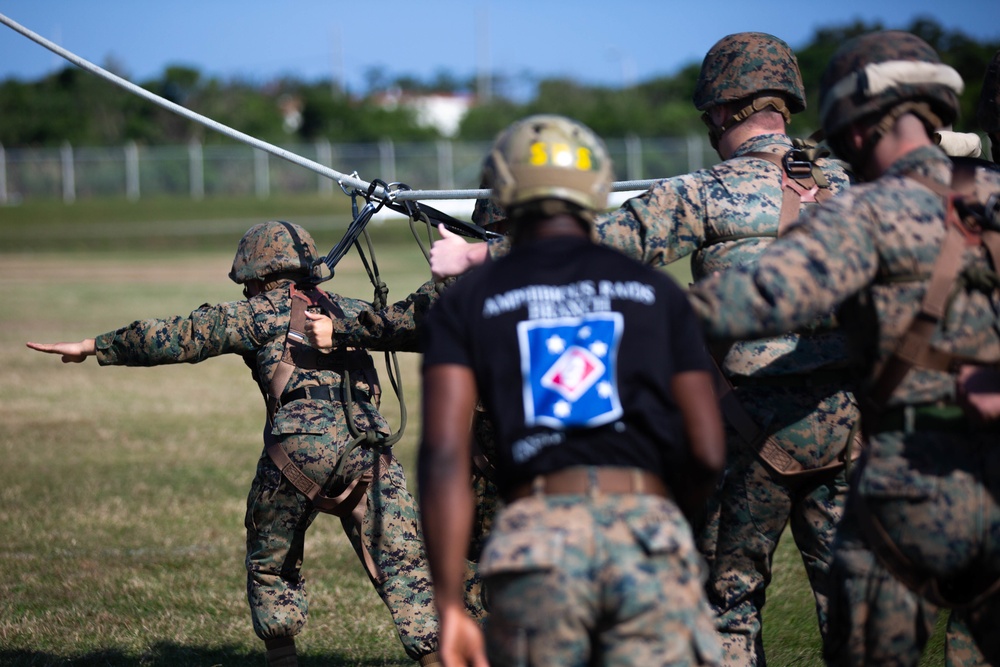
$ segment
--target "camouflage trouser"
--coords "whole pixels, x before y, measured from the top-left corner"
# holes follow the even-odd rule
[[[718,665],[719,643],[704,594],[702,561],[694,547],[689,528],[675,503],[652,495],[592,495],[530,496],[501,508],[480,564],[490,609],[485,632],[490,663],[495,667],[522,665],[561,667],[566,665],[667,666]]]
[[[820,631],[825,636],[830,564],[835,527],[842,514],[847,487],[843,470],[806,476],[780,477],[727,425],[727,469],[698,536],[698,546],[709,564],[708,595],[714,610],[724,650],[723,664],[729,667],[761,667],[766,664],[761,633],[761,612],[772,573],[773,556],[782,533],[789,523],[814,594]],[[845,446],[860,415],[853,397],[849,392],[793,387],[784,388],[742,387],[737,394],[747,411],[790,454],[806,468],[816,468],[836,459]]]
[[[827,663],[836,666],[888,665],[901,667],[917,665],[935,623],[939,607],[915,591],[922,573],[936,576],[939,582],[950,582],[949,593],[959,596],[982,593],[1000,573],[1000,435],[997,431],[972,436],[932,432],[905,435],[899,432],[878,433],[871,439],[869,455],[859,467],[851,499],[837,535],[830,614],[830,639],[826,647]],[[976,606],[953,609],[949,621],[947,664],[968,666],[1000,663],[1000,595],[994,595]],[[875,548],[884,553],[883,542],[872,540],[870,517],[877,519],[897,551],[912,567],[902,568],[894,555],[892,565],[876,555]]]
[[[368,550],[385,581],[372,583],[391,613],[406,654],[414,660],[437,649],[437,623],[415,501],[407,490],[403,469],[388,449],[360,447],[353,450],[341,477],[327,486],[326,495],[335,495],[367,468],[372,470],[375,477],[361,502],[365,504],[363,518],[360,524],[350,515],[340,521],[358,556],[363,559],[363,548]],[[248,599],[255,631],[262,640],[299,634],[307,619],[308,607],[304,577],[301,572],[305,533],[317,515],[311,504],[287,482],[265,453],[260,459],[248,499],[246,519],[247,543]],[[282,445],[293,462],[319,484],[330,478],[350,439],[330,425],[329,431],[315,434],[286,433],[281,436]]]

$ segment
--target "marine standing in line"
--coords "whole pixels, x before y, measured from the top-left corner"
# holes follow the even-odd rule
[[[860,392],[869,447],[854,474],[850,499],[837,535],[826,659],[829,665],[917,665],[940,606],[946,606],[968,629],[989,664],[1000,664],[1000,468],[1000,274],[1000,172],[957,168],[931,140],[933,130],[950,125],[957,115],[962,79],[918,36],[892,31],[865,35],[843,44],[826,67],[820,87],[821,121],[830,145],[866,182],[809,211],[752,266],[732,269],[698,282],[691,292],[710,338],[747,338],[800,326],[833,309],[850,337],[864,384]]]
[[[462,277],[431,309],[424,328],[424,430],[419,460],[422,517],[442,629],[441,655],[446,665],[509,665],[717,665],[719,649],[701,582],[701,561],[680,507],[697,508],[709,494],[723,463],[723,435],[706,351],[688,342],[700,339],[683,292],[667,277],[594,242],[590,238],[594,212],[605,207],[612,169],[603,143],[587,128],[560,116],[532,116],[514,124],[498,138],[484,166],[485,180],[508,217],[514,246],[510,255]],[[496,427],[498,485],[506,503],[497,518],[480,565],[491,610],[485,625],[485,652],[480,628],[463,611],[460,581],[473,510],[469,485],[470,419],[479,396]],[[653,354],[642,349],[651,338],[663,343]]]

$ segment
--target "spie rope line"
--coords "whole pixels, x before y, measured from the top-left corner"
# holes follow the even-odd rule
[[[296,164],[339,183],[342,189],[350,187],[366,191],[372,184],[353,175],[344,174],[324,165],[234,129],[163,98],[74,54],[0,13],[0,22],[77,66],[159,106],[229,137]],[[377,185],[372,192],[372,197],[394,201],[408,201],[426,199],[477,199],[489,197],[490,191],[486,189],[445,190],[415,190],[409,189],[389,190]],[[647,189],[655,180],[616,181],[611,189],[616,192]]]

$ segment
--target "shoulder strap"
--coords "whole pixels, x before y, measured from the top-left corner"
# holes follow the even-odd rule
[[[956,203],[972,193],[975,182],[975,170],[973,166],[956,164],[953,170],[951,188],[916,174],[906,174],[909,178],[925,186],[944,200],[946,233],[936,260],[919,310],[904,333],[897,342],[895,349],[878,371],[868,399],[876,410],[884,408],[896,388],[914,366],[935,370],[949,371],[958,363],[976,361],[941,351],[931,347],[931,340],[947,310],[950,297],[963,266],[964,249],[970,245],[985,245],[996,269],[1000,255],[1000,232],[972,227],[958,214]]]
[[[782,203],[779,217],[778,236],[782,235],[799,216],[801,204],[821,202],[832,196],[827,178],[810,158],[808,152],[800,148],[791,148],[783,155],[766,152],[753,152],[745,154],[745,157],[752,157],[766,160],[779,167],[782,174]]]
[[[278,402],[287,384],[296,365],[292,351],[294,346],[303,344],[306,339],[304,332],[306,308],[313,302],[308,294],[298,290],[294,284],[290,286],[291,306],[291,313],[289,327],[286,334],[282,356],[269,384],[267,400],[267,408],[269,422],[273,418],[278,406]]]

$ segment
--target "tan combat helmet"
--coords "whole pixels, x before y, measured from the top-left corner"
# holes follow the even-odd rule
[[[782,113],[787,124],[791,115],[805,109],[806,103],[803,84],[796,57],[784,41],[772,35],[758,32],[744,32],[729,35],[718,41],[707,53],[702,64],[693,99],[696,108],[704,112],[702,119],[710,129],[710,134],[714,147],[723,132],[758,111],[769,108]],[[706,111],[721,104],[745,102],[722,126],[714,126]]]
[[[298,225],[282,221],[270,221],[257,224],[248,230],[240,240],[229,277],[238,284],[244,284],[252,280],[267,281],[278,277],[319,278],[316,246],[309,232]]]
[[[534,115],[514,123],[498,137],[484,163],[482,183],[492,189],[492,201],[513,219],[527,207],[536,205],[546,214],[556,210],[547,204],[562,203],[562,209],[591,221],[595,212],[605,210],[613,178],[611,161],[603,141],[590,129],[578,122],[559,115]]]
[[[915,35],[900,31],[886,31],[866,34],[849,40],[832,57],[822,77],[820,87],[820,120],[828,142],[837,154],[857,168],[881,136],[891,129],[897,119],[904,113],[913,113],[927,124],[929,136],[935,130],[952,124],[958,113],[958,96],[964,87],[959,73],[943,63],[932,47]],[[866,121],[871,127],[861,151],[854,151],[843,139],[842,134],[853,122]]]

